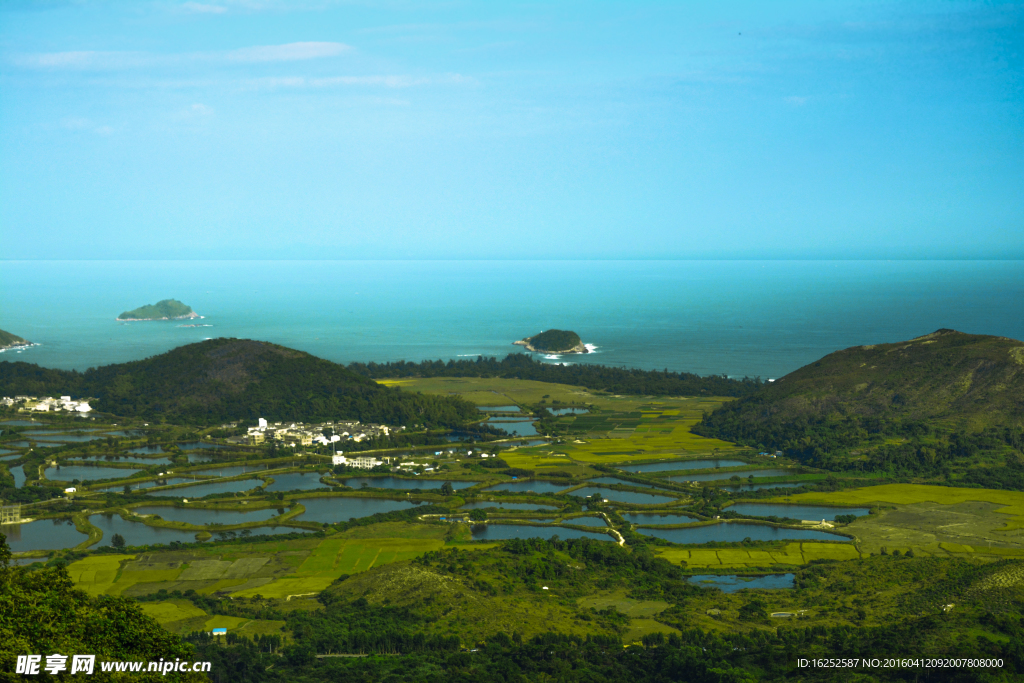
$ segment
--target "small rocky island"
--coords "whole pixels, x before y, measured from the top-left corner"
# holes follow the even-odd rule
[[[563,354],[570,353],[589,353],[589,350],[576,333],[571,331],[557,330],[552,329],[512,343],[516,345],[525,346],[530,352]]]
[[[167,299],[152,305],[148,305],[129,311],[124,312],[118,316],[117,321],[143,321],[193,319],[203,317],[193,311],[191,307],[179,301],[172,299]]]
[[[0,351],[8,349],[23,347],[28,347],[33,345],[32,343],[18,336],[0,329]]]

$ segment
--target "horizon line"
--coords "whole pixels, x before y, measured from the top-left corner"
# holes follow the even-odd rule
[[[273,258],[43,258],[0,258],[0,263],[61,262],[195,262],[199,261],[222,262],[430,262],[630,262],[678,262],[790,262],[795,261],[818,262],[905,262],[909,261],[948,262],[961,262],[984,261],[1011,262],[1024,261],[1024,256],[1008,257],[849,257],[712,257],[642,258],[638,257],[616,258],[607,257],[593,258],[492,258],[488,257],[470,258]]]

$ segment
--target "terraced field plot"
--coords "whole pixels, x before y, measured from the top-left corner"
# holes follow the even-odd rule
[[[81,588],[94,597],[104,593],[113,585],[122,561],[134,559],[135,555],[94,555],[73,563],[68,566],[69,573],[73,581]]]
[[[661,548],[655,549],[658,555],[674,563],[685,562],[687,567],[766,567],[778,564],[803,565],[815,559],[849,560],[862,557],[856,548],[848,544],[805,542],[801,543],[790,543],[782,548],[769,550],[734,548],[724,549],[692,549],[688,550]]]
[[[433,539],[369,539],[364,541],[345,539],[328,539],[316,548],[297,570],[294,576],[287,576],[265,585],[240,591],[234,594],[241,596],[261,595],[273,598],[286,598],[290,595],[304,595],[321,591],[342,574],[353,574],[396,561],[411,559],[425,552],[440,549],[444,541]]]
[[[153,603],[140,603],[144,612],[162,624],[185,620],[195,617],[205,616],[206,612],[196,607],[186,599]]]

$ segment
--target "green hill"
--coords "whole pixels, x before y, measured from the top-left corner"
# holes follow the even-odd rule
[[[179,301],[172,299],[167,299],[152,305],[148,305],[129,311],[124,312],[118,316],[118,320],[151,320],[176,319],[198,317],[191,307]]]
[[[810,462],[825,463],[834,458],[864,462],[866,467],[884,466],[894,449],[916,447],[914,458],[923,463],[930,459],[940,466],[946,454],[962,460],[985,447],[972,448],[968,442],[982,432],[1013,447],[1024,421],[1024,342],[1002,337],[966,334],[945,329],[905,342],[855,347],[835,352],[764,387],[756,393],[716,409],[692,431],[761,448],[779,449]]]
[[[27,363],[0,362],[0,394],[95,396],[97,409],[114,414],[195,424],[210,424],[231,419],[314,420],[350,419],[395,425],[422,424],[441,427],[454,427],[479,416],[474,407],[461,399],[414,394],[382,386],[335,363],[292,349],[260,341],[232,339],[216,339],[179,347],[164,354],[139,361],[90,369],[84,373],[50,369]]]
[[[579,352],[587,352],[579,335],[571,331],[552,329],[527,338],[520,342],[534,351],[552,353]]]
[[[29,342],[23,338],[0,329],[0,349],[18,346],[28,345]]]

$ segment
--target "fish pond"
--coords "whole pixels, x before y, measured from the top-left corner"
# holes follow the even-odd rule
[[[224,445],[206,442],[195,441],[193,442],[186,442],[177,444],[180,449],[184,451],[188,450],[203,449],[221,449],[226,447]]]
[[[88,462],[128,462],[146,465],[169,465],[171,461],[167,457],[149,457],[127,456],[94,456],[82,459]]]
[[[225,481],[198,484],[174,489],[151,492],[150,495],[167,496],[178,498],[199,498],[211,494],[246,491],[261,486],[262,482],[256,479],[246,479],[248,480]]]
[[[307,510],[295,519],[302,521],[311,521],[325,523],[343,522],[355,518],[367,517],[374,514],[407,509],[416,505],[410,500],[394,500],[378,498],[348,497],[333,497],[301,498],[295,502],[301,503]]]
[[[497,419],[492,417],[485,421],[486,424],[505,431],[510,434],[516,436],[535,436],[539,434],[534,427],[535,420],[508,420],[504,418]]]
[[[8,420],[0,422],[0,427],[7,426],[17,427],[24,426],[45,426],[45,423],[35,421],[27,420]]]
[[[252,522],[265,521],[284,513],[284,508],[278,509],[273,508],[249,510],[216,510],[191,507],[155,506],[143,506],[130,510],[137,515],[157,515],[164,520],[182,522],[200,526],[210,524],[219,524],[228,525]]]
[[[134,546],[169,543],[175,541],[190,543],[195,541],[196,531],[187,530],[152,527],[140,522],[127,521],[115,514],[94,514],[89,517],[89,522],[103,531],[103,538],[98,545],[110,545],[114,534],[119,534],[125,539],[127,546]]]
[[[516,538],[543,538],[548,539],[557,535],[560,539],[583,538],[612,541],[612,537],[606,534],[579,530],[556,526],[548,527],[522,525],[488,524],[486,525],[475,525],[471,527],[473,540],[506,540]]]
[[[615,484],[647,488],[654,488],[654,484],[633,482],[613,477],[600,477],[587,480],[587,483],[594,484]]]
[[[326,484],[320,482],[321,476],[318,472],[291,472],[293,473],[275,474],[271,475],[275,481],[264,489],[268,491],[313,490],[323,488],[331,488]]]
[[[0,455],[0,461],[13,460],[22,457],[20,453],[16,453],[9,455]]]
[[[196,452],[185,454],[189,463],[206,463],[214,461],[215,457],[212,453]]]
[[[487,487],[484,491],[495,491],[500,490],[521,493],[531,492],[540,494],[547,493],[555,493],[568,488],[571,484],[566,483],[537,480],[527,480],[525,481],[516,481],[503,483],[493,486]]]
[[[478,410],[482,411],[505,412],[521,412],[521,408],[517,405],[506,405],[502,406],[477,406]]]
[[[234,466],[218,468],[217,467],[198,470],[191,473],[207,476],[228,477],[265,470],[267,469],[267,465],[244,465],[242,466]]]
[[[653,472],[719,468],[725,468],[746,466],[750,464],[744,461],[723,459],[704,459],[700,460],[688,460],[652,463],[637,465],[622,466],[618,468],[625,471],[638,473],[643,472]]]
[[[0,526],[0,532],[7,536],[7,542],[13,552],[23,552],[33,550],[43,550],[71,548],[87,540],[87,536],[77,531],[70,519],[46,519],[23,524],[6,525]]]
[[[228,540],[236,538],[243,538],[251,536],[268,535],[274,535],[294,533],[309,533],[308,530],[300,528],[284,526],[264,526],[231,531],[218,531],[211,529],[210,531],[213,535],[213,540]]]
[[[748,538],[755,541],[796,540],[848,541],[847,537],[815,530],[805,529],[780,528],[767,525],[736,523],[719,523],[703,526],[675,529],[638,528],[637,532],[646,535],[653,536],[676,543],[685,544],[699,544],[713,542],[740,542]]]
[[[19,488],[23,486],[27,479],[26,475],[24,471],[23,466],[17,466],[9,469],[14,479],[16,488]]]
[[[165,452],[161,446],[143,446],[134,448],[128,450],[128,452],[134,453],[145,454],[160,454]]]
[[[624,513],[620,514],[625,520],[633,524],[642,525],[670,525],[691,523],[698,521],[697,518],[691,517],[687,515],[677,514],[639,513]]]
[[[478,501],[461,506],[459,510],[487,509],[494,508],[501,510],[539,510],[543,512],[548,512],[558,508],[555,506],[526,503],[497,502],[489,501]]]
[[[717,588],[726,593],[731,593],[746,589],[758,589],[767,590],[790,589],[794,587],[794,573],[758,576],[714,575],[693,575],[688,578],[689,583],[705,587],[712,587]]]
[[[572,496],[588,497],[597,494],[603,498],[612,501],[642,505],[651,505],[663,503],[673,502],[677,499],[671,497],[660,495],[635,492],[629,492],[588,486],[571,492]]]
[[[51,468],[46,470],[46,478],[55,481],[70,481],[76,479],[82,481],[108,479],[125,479],[140,471],[139,469],[134,469],[78,465],[69,465],[58,468]]]
[[[766,503],[736,503],[726,508],[727,510],[741,514],[762,517],[776,516],[782,518],[789,518],[803,520],[827,520],[834,521],[837,515],[848,515],[863,516],[869,514],[869,508],[855,508]]]
[[[176,485],[196,481],[191,477],[173,477],[161,479],[138,482],[130,482],[130,486],[132,490],[140,490],[149,488]],[[122,492],[125,484],[118,485],[97,489],[95,490],[106,492]]]
[[[694,481],[707,481],[728,480],[732,476],[740,476],[742,480],[746,480],[749,476],[760,477],[777,477],[797,474],[794,471],[782,469],[767,469],[765,470],[757,470],[737,472],[724,471],[720,472],[702,474],[680,475],[666,477],[667,480],[679,482]]]
[[[26,434],[24,435],[39,441],[44,441],[48,443],[72,443],[92,441],[104,438],[103,435],[83,435],[61,434],[48,434],[38,436]]]
[[[393,477],[357,477],[343,480],[344,485],[356,489],[363,488],[364,482],[367,488],[382,488],[408,490],[415,489],[429,489],[440,488],[446,480],[436,479],[404,479]],[[464,489],[480,483],[476,481],[451,481],[453,489]]]

